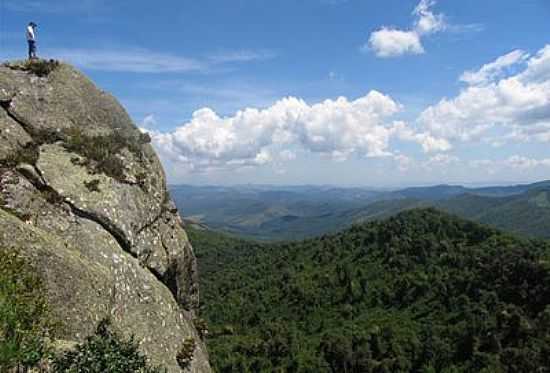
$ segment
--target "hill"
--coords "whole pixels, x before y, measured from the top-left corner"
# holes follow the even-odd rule
[[[486,197],[466,194],[436,204],[437,207],[466,218],[470,219],[518,234],[530,237],[550,238],[550,187],[542,187],[544,188],[530,190],[522,194],[514,195],[507,197]]]
[[[336,234],[298,242],[273,245],[258,244],[202,231],[190,231],[190,238],[197,252],[203,282],[204,314],[210,324],[211,337],[208,342],[213,364],[217,371],[269,372],[534,372],[550,368],[550,288],[549,243],[522,239],[430,209],[413,209],[386,220],[357,225]]]

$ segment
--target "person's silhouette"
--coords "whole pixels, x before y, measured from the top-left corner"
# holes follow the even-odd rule
[[[36,29],[37,25],[33,22],[30,22],[28,26],[27,27],[26,34],[28,45],[28,51],[29,59],[35,59],[37,58],[36,49]]]

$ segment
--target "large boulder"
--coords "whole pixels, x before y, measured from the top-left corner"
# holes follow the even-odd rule
[[[69,65],[60,64],[42,77],[13,65],[0,66],[0,247],[18,251],[38,270],[46,285],[48,302],[55,318],[62,325],[60,338],[66,342],[81,342],[94,331],[101,320],[109,318],[113,326],[126,336],[134,336],[143,351],[153,364],[164,366],[170,372],[210,372],[208,357],[201,335],[194,326],[199,304],[198,278],[195,257],[179,215],[167,191],[163,169],[147,137],[136,128],[126,112],[113,97],[97,89],[91,81]],[[182,368],[176,358],[178,352],[192,338],[196,344],[192,362]]]

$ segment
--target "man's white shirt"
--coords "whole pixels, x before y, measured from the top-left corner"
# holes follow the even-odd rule
[[[33,27],[29,25],[27,28],[27,40],[32,41],[30,40],[34,41],[35,39],[35,35]]]

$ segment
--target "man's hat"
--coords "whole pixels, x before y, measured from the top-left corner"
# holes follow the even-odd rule
[[[33,22],[30,22],[29,25],[33,27],[37,27],[37,24]]]

